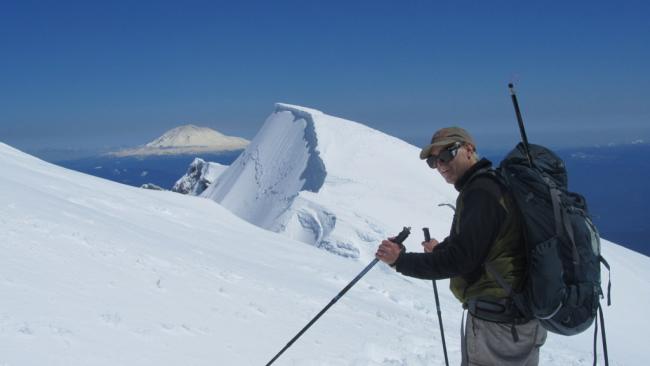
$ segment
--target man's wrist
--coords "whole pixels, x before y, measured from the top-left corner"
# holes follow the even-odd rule
[[[402,244],[401,246],[401,249],[398,255],[398,256],[395,261],[391,264],[389,264],[390,267],[396,269],[397,266],[399,261],[402,256],[403,253],[405,253],[405,248]]]

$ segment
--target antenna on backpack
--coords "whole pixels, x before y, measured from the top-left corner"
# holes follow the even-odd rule
[[[519,127],[523,145],[524,152],[528,160],[529,166],[532,167],[532,158],[530,152],[529,145],[527,137],[525,130],[523,119],[521,114],[518,102],[514,89],[513,83],[509,83],[508,87],[510,90],[512,100],[516,115]]]

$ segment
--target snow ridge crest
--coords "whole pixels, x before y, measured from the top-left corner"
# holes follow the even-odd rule
[[[451,202],[456,193],[444,182],[433,183],[431,171],[417,158],[419,149],[405,142],[356,122],[332,116],[317,110],[278,102],[272,112],[247,148],[202,195],[216,201],[237,215],[253,224],[339,255],[364,260],[374,257],[374,249],[380,240],[394,234],[405,225],[431,226],[437,220],[447,220],[451,213],[444,211],[423,215],[414,211],[411,216],[402,214],[396,219],[391,211],[384,208],[394,205],[420,205],[424,202],[439,202],[441,195]],[[404,177],[421,183],[415,186],[404,184]]]
[[[201,196],[211,198],[246,220],[258,226],[277,232],[293,231],[290,236],[314,245],[318,244],[331,229],[336,221],[331,214],[321,212],[318,205],[305,201],[304,195],[310,193],[317,194],[324,185],[327,175],[327,170],[320,153],[315,117],[323,115],[320,111],[287,104],[278,103],[258,133],[240,156]]]

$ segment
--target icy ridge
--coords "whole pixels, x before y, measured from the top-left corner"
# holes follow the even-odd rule
[[[294,115],[294,122],[301,119],[305,121],[306,125],[304,131],[304,139],[307,145],[307,152],[308,156],[307,165],[299,178],[305,181],[301,190],[313,192],[318,192],[324,183],[327,172],[324,163],[320,157],[320,153],[317,149],[318,143],[318,139],[315,130],[315,125],[313,117],[314,114],[322,114],[322,112],[316,110],[280,103],[276,103],[276,112],[288,111]]]
[[[399,231],[407,222],[428,222],[429,226],[443,223],[451,219],[451,212],[431,206],[431,218],[405,218],[404,223],[395,223],[385,208],[393,201],[420,203],[422,196],[433,202],[453,202],[456,193],[432,174],[428,168],[417,159],[417,148],[359,123],[328,115],[317,110],[279,102],[249,146],[203,195],[215,200],[239,216],[254,224],[345,257],[366,259],[372,256],[372,248],[378,240]],[[420,193],[404,187],[402,177],[412,176],[414,170],[418,172],[414,178],[422,181]],[[381,191],[396,188],[403,196],[387,196]],[[358,224],[359,220],[364,223],[361,228]]]
[[[305,190],[317,192],[322,185],[327,174],[316,150],[317,143],[310,114],[279,104],[247,148],[204,194],[220,203],[241,217],[261,227],[275,231],[281,231],[286,221],[287,213],[300,192]]]

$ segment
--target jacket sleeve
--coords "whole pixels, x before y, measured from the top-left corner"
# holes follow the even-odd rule
[[[499,198],[488,190],[481,188],[475,188],[463,194],[462,201],[463,212],[459,212],[458,233],[454,231],[431,253],[402,253],[398,258],[395,265],[397,271],[408,276],[424,279],[440,279],[458,276],[468,276],[480,268],[488,254],[491,244],[495,241],[506,218],[506,212],[499,202]]]

